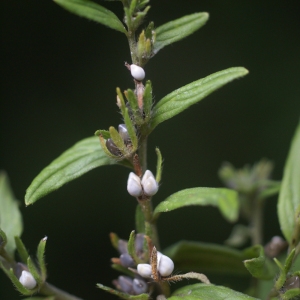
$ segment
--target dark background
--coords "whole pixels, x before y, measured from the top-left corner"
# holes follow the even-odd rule
[[[35,176],[55,158],[79,140],[92,135],[95,130],[118,125],[121,121],[115,102],[115,86],[123,90],[134,85],[123,63],[130,60],[126,38],[120,33],[69,13],[49,0],[2,0],[0,5],[2,26],[1,69],[2,73],[1,118],[1,168],[8,172],[15,195],[21,201],[24,220],[23,241],[33,255],[39,240],[48,235],[47,258],[50,282],[80,297],[87,299],[116,299],[95,288],[96,282],[108,285],[119,274],[110,268],[110,258],[116,255],[108,239],[109,232],[117,232],[120,237],[127,238],[134,225],[135,200],[126,193],[127,169],[115,166],[96,169],[27,208],[23,204],[25,191]],[[156,102],[173,90],[195,80],[228,67],[243,66],[250,70],[249,75],[226,86],[195,106],[158,127],[149,140],[149,168],[154,171],[156,164],[154,148],[159,145],[165,160],[161,189],[154,199],[155,205],[172,193],[185,188],[200,186],[216,187],[222,185],[216,173],[223,161],[229,161],[239,168],[248,163],[252,164],[265,156],[275,162],[274,179],[280,179],[292,136],[299,120],[300,102],[300,35],[300,1],[249,0],[237,1],[153,0],[146,24],[153,19],[157,27],[166,22],[197,11],[208,11],[211,19],[201,30],[184,40],[163,49],[145,68],[147,78],[152,80]],[[186,208],[162,216],[158,222],[161,244],[165,247],[181,239],[222,243],[228,236],[232,226],[223,219],[216,208]],[[276,197],[266,205],[265,240],[280,232],[276,214]],[[20,298],[6,277],[0,273],[0,299],[16,299]],[[122,9],[120,2],[103,2],[101,3],[122,18]]]

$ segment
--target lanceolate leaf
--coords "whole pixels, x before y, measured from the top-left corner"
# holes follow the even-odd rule
[[[116,163],[116,161],[108,157],[101,148],[98,137],[91,137],[80,141],[62,154],[45,168],[40,173],[33,181],[26,191],[25,200],[26,205],[32,204],[39,199],[63,186],[64,184],[77,178],[91,170],[97,167]]]
[[[12,191],[10,186],[8,178],[5,172],[1,171],[0,174],[0,229],[6,234],[7,242],[5,248],[8,253],[13,257],[14,251],[16,248],[14,237],[16,236],[20,236],[23,230],[22,216],[19,210],[19,204],[15,199]]]
[[[166,96],[158,102],[154,109],[153,116],[151,124],[151,130],[153,130],[156,126],[164,121],[173,117],[188,108],[192,105],[198,102],[207,96],[214,91],[233,80],[246,75],[249,71],[242,67],[234,67],[210,75],[206,77],[193,82],[174,91]]]
[[[241,293],[222,286],[209,285],[200,283],[196,284],[188,285],[175,291],[172,296],[167,299],[172,300],[183,300],[181,299],[190,300],[196,300],[194,299],[204,300],[253,300],[257,299]]]
[[[204,25],[207,21],[209,17],[209,13],[203,12],[201,13],[196,13],[182,17],[176,20],[167,23],[159,27],[155,30],[156,34],[156,40],[154,46],[154,50],[153,50],[155,54],[161,49],[166,46],[170,44],[178,41],[188,36],[193,33]]]
[[[170,257],[174,262],[177,269],[181,271],[193,271],[205,273],[225,274],[249,276],[249,273],[243,264],[243,260],[256,257],[256,252],[248,250],[244,251],[237,250],[226,246],[208,243],[187,241],[181,241],[163,250],[164,254]]]
[[[205,188],[199,187],[197,188],[192,188],[183,190],[176,193],[170,196],[162,202],[155,208],[154,213],[154,218],[157,218],[159,214],[163,212],[167,212],[183,207],[196,205],[203,206],[210,205],[218,207],[220,211],[227,220],[232,222],[236,220],[238,216],[239,206],[238,198],[236,192],[232,190],[224,188]]]
[[[278,215],[281,229],[287,241],[291,243],[293,237],[293,233],[296,228],[296,213],[299,213],[300,203],[300,124],[299,124],[293,139],[292,143],[286,163],[284,170],[284,174],[280,191],[278,205]]]
[[[253,277],[264,280],[273,279],[276,274],[277,269],[275,264],[269,259],[265,256],[263,247],[261,245],[257,245],[251,248],[250,248],[253,253],[253,251],[257,252],[257,256],[253,258],[245,260],[244,263],[245,267],[246,267]]]
[[[75,14],[97,22],[107,26],[111,28],[124,33],[127,34],[126,30],[122,23],[114,13],[107,9],[91,1],[85,0],[53,0],[58,4],[67,10]]]

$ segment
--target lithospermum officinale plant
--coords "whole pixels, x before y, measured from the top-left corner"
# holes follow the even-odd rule
[[[159,186],[162,175],[162,155],[159,149],[155,149],[157,156],[156,172],[147,166],[147,138],[159,124],[173,117],[204,98],[217,89],[237,78],[244,76],[249,72],[242,67],[235,67],[220,71],[181,87],[154,103],[151,83],[143,68],[162,48],[186,37],[203,26],[208,21],[208,13],[194,13],[157,27],[151,22],[145,25],[145,18],[150,8],[148,0],[121,0],[124,10],[124,19],[120,21],[114,13],[93,2],[85,0],[53,0],[58,4],[71,12],[102,24],[127,36],[132,61],[123,63],[133,78],[133,86],[125,91],[116,88],[116,103],[122,115],[122,121],[117,128],[111,126],[106,130],[97,130],[95,136],[80,141],[55,160],[37,176],[27,190],[25,197],[26,206],[31,204],[70,181],[99,166],[115,164],[129,168],[127,186],[127,192],[136,199],[137,207],[135,215],[136,227],[129,235],[128,240],[121,239],[114,233],[110,234],[111,243],[118,253],[118,257],[112,258],[112,267],[120,272],[120,276],[112,282],[114,287],[97,284],[98,288],[124,299],[255,299],[259,298],[278,299],[298,299],[300,295],[300,272],[296,260],[299,253],[300,224],[300,127],[297,129],[286,165],[282,183],[270,180],[273,165],[264,159],[252,167],[236,170],[231,164],[224,164],[218,173],[228,188],[211,188],[195,187],[176,192],[153,208],[152,199],[159,191]],[[18,292],[32,299],[80,299],[52,285],[47,281],[47,270],[44,255],[47,237],[42,238],[38,246],[36,259],[32,259],[20,237],[22,230],[21,216],[12,195],[6,175],[2,173],[0,179],[0,267],[13,283]],[[181,241],[161,252],[156,224],[160,214],[191,205],[215,205],[228,221],[234,222],[243,217],[246,224],[237,224],[224,246],[197,242]],[[284,239],[276,236],[264,247],[262,236],[262,209],[267,198],[279,192],[278,215]],[[247,277],[252,275],[248,290],[243,293],[211,283],[204,272],[233,274]],[[252,246],[243,250],[233,249],[242,246],[250,239]],[[189,279],[186,285],[176,290],[176,282]],[[18,251],[20,261],[15,261],[14,250]],[[178,272],[174,274],[174,266]]]

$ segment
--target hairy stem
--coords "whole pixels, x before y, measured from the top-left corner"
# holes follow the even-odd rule
[[[43,286],[41,287],[40,292],[42,294],[48,296],[55,296],[55,300],[84,300],[80,298],[79,298],[64,291],[46,282],[45,282]]]

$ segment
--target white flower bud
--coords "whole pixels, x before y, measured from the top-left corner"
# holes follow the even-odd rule
[[[144,193],[149,196],[152,196],[156,194],[158,190],[158,184],[155,179],[151,171],[147,169],[143,176],[141,183],[143,187]]]
[[[127,189],[130,195],[134,196],[135,197],[139,197],[142,193],[142,188],[140,179],[137,175],[132,172],[130,172],[129,177],[127,183]]]
[[[164,255],[159,252],[157,252],[157,262],[158,270],[161,276],[165,277],[170,275],[173,272],[174,268],[174,264],[172,260],[168,257]]]
[[[25,288],[30,289],[34,289],[36,287],[37,283],[36,281],[30,272],[23,270],[21,275],[19,279],[19,281]]]
[[[136,64],[131,64],[130,67],[131,74],[133,78],[139,81],[142,81],[145,77],[145,73],[144,69],[139,66],[135,65]]]
[[[150,264],[138,264],[137,267],[137,271],[139,275],[145,278],[151,278],[152,273],[152,269]]]
[[[147,283],[143,280],[135,278],[134,280],[133,278],[133,289],[134,291],[137,295],[147,292],[148,287]]]
[[[125,144],[127,144],[130,140],[130,139],[127,128],[125,124],[121,124],[119,125],[118,126],[118,131]]]

